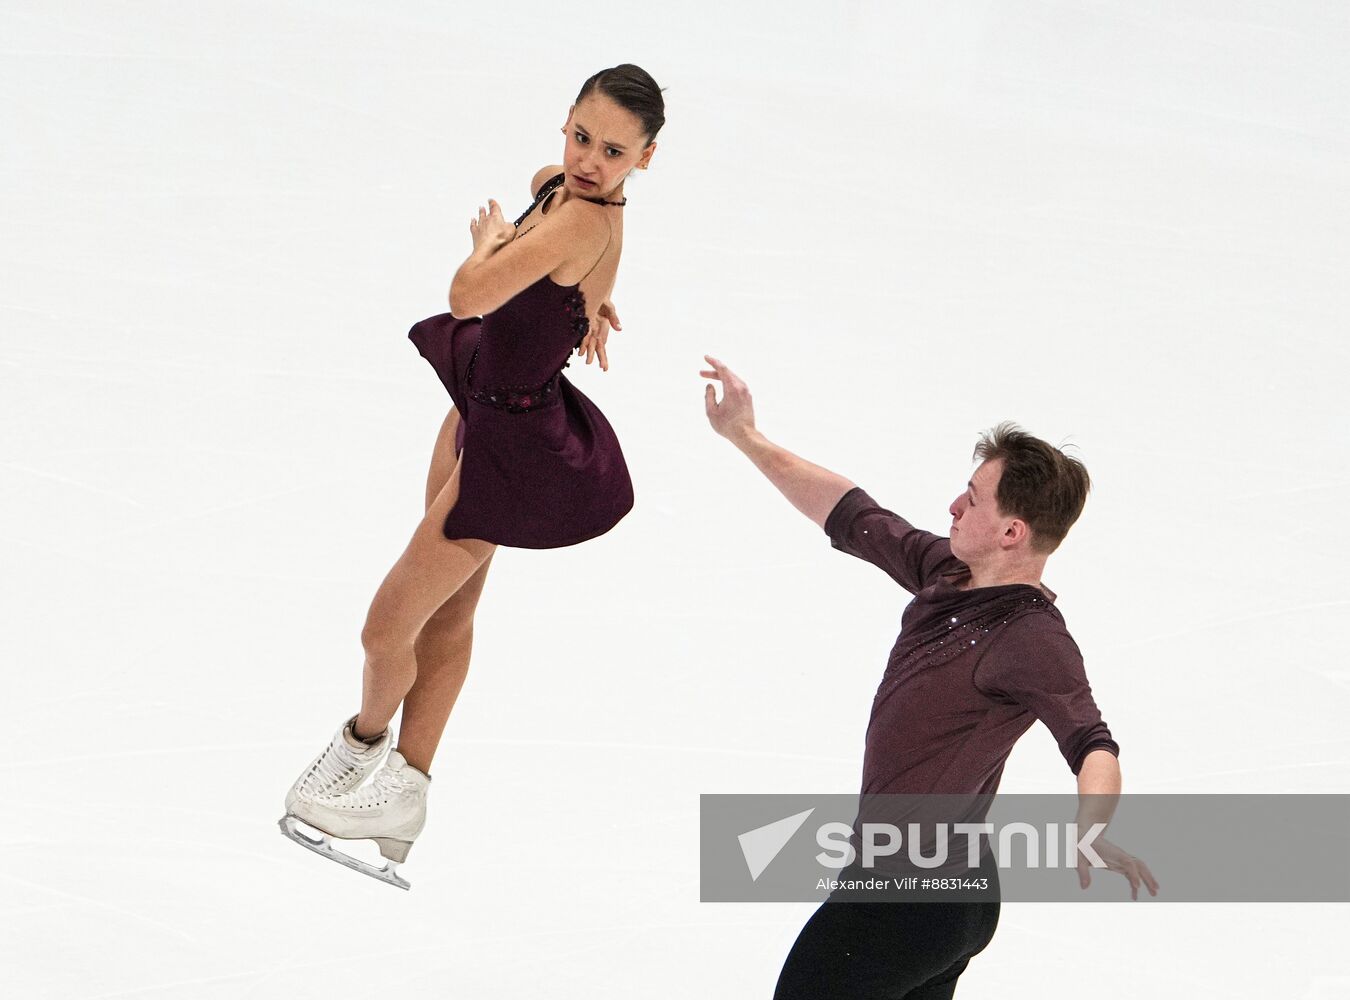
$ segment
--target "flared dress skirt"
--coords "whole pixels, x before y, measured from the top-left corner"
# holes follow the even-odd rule
[[[633,493],[630,475],[616,435],[600,409],[559,371],[546,403],[519,413],[475,399],[469,375],[484,323],[479,317],[459,319],[447,312],[415,323],[407,335],[443,383],[460,415],[454,446],[461,465],[458,500],[443,522],[443,534],[449,539],[476,538],[511,547],[552,548],[576,544],[607,532],[633,508]]]

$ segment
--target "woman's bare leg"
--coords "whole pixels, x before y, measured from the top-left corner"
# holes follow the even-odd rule
[[[490,555],[469,580],[437,610],[423,627],[414,644],[418,675],[403,703],[398,747],[410,764],[427,774],[451,713],[465,681],[471,656],[474,616],[492,559]],[[434,450],[427,480],[425,503],[428,510],[455,466],[454,436],[460,418],[452,408],[443,425]]]
[[[490,555],[469,580],[433,616],[424,626],[415,643],[417,674],[415,682],[404,699],[397,747],[410,764],[429,775],[432,760],[467,675],[472,647],[474,615],[492,557]]]
[[[368,736],[382,731],[413,687],[418,675],[416,642],[425,625],[486,565],[496,546],[478,539],[445,539],[441,526],[458,497],[460,465],[456,461],[444,484],[433,498],[405,551],[380,585],[373,601],[361,637],[366,654],[362,706],[354,729]],[[456,417],[448,417],[438,441],[437,453],[447,432],[452,446]],[[408,763],[419,766],[411,757]],[[445,691],[444,683],[436,686]]]

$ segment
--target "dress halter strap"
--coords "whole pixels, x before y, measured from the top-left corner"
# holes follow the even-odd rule
[[[550,199],[552,195],[565,180],[565,173],[559,173],[541,185],[533,201],[515,221],[514,225],[517,229],[537,206]],[[626,197],[619,201],[609,201],[602,198],[589,198],[577,195],[583,200],[596,204],[610,206],[621,207],[627,203]]]
[[[541,185],[533,201],[515,221],[514,225],[517,229],[538,205],[555,191],[565,178],[565,174],[559,174]]]

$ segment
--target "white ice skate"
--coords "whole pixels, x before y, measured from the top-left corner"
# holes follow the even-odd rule
[[[338,795],[351,790],[361,783],[383,760],[392,743],[388,727],[369,744],[355,738],[353,727],[357,716],[353,716],[334,735],[328,746],[304,770],[288,792],[285,801],[285,812],[290,815],[298,799],[327,795]]]
[[[397,866],[405,860],[413,842],[425,824],[426,800],[431,778],[407,763],[400,751],[392,750],[384,767],[377,770],[367,786],[337,795],[298,798],[279,825],[288,838],[329,859],[397,887],[410,890],[410,884],[397,874]],[[332,839],[349,840],[372,839],[387,862],[382,869],[334,849]],[[317,841],[300,830],[297,820],[318,830],[322,836]]]

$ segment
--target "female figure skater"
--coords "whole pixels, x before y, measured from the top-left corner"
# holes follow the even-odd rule
[[[546,549],[579,543],[606,532],[633,507],[632,487],[619,443],[602,412],[561,374],[574,349],[607,370],[607,327],[622,329],[610,301],[623,244],[624,182],[632,170],[648,168],[665,115],[660,88],[644,69],[628,63],[597,73],[584,83],[566,119],[563,163],[537,171],[531,185],[534,201],[512,226],[494,200],[469,223],[474,249],[452,278],[448,312],[414,324],[408,335],[442,380],[453,403],[436,442],[428,478],[425,516],[375,596],[362,632],[365,661],[361,710],[344,724],[291,787],[280,826],[287,837],[331,859],[406,889],[396,870],[424,825],[432,757],[467,673],[474,613],[496,545]],[[333,849],[331,839],[373,839],[387,863],[379,869]],[[397,750],[386,727],[402,703],[402,717]],[[300,831],[297,819],[323,833],[317,841]]]

